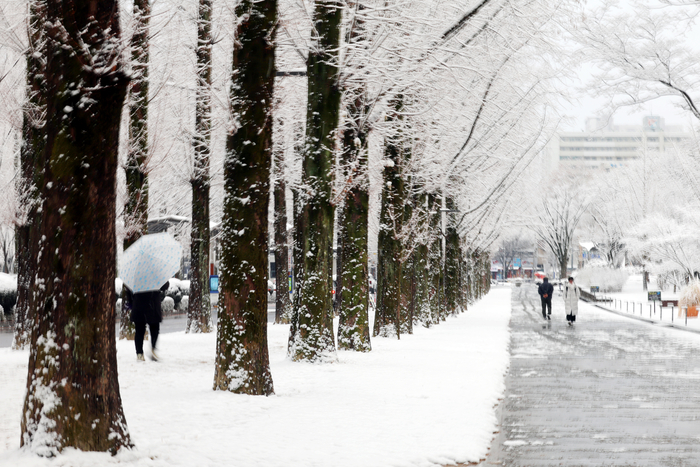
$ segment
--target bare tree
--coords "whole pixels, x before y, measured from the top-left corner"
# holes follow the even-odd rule
[[[504,278],[506,277],[508,272],[514,264],[515,259],[519,257],[526,246],[527,246],[525,241],[519,233],[502,240],[494,256],[502,265],[504,274]]]
[[[608,0],[593,8],[582,4],[582,12],[576,19],[578,26],[572,36],[579,41],[583,54],[601,69],[594,79],[595,92],[609,97],[610,103],[607,110],[610,115],[619,107],[632,106],[666,96],[679,97],[679,105],[700,121],[700,105],[697,100],[697,83],[700,76],[700,66],[695,57],[696,53],[686,39],[686,32],[690,32],[694,26],[694,19],[698,15],[697,0],[681,1],[665,0],[667,4],[678,8],[654,8],[646,2],[639,2],[632,8]],[[586,18],[580,23],[578,18]]]
[[[543,199],[535,214],[537,221],[533,228],[539,239],[546,244],[559,263],[561,278],[567,277],[567,264],[570,250],[573,246],[574,234],[580,220],[587,208],[588,204],[576,190],[574,186],[561,185],[551,190],[551,194]]]

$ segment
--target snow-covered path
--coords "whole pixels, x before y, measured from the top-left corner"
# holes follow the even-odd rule
[[[574,328],[566,327],[562,298],[555,294],[552,324],[543,323],[539,298],[533,285],[523,284],[522,289],[513,288],[511,328],[511,365],[507,383],[508,389],[501,416],[502,429],[487,464],[500,462],[504,465],[529,467],[552,466],[699,466],[700,461],[700,336],[672,329],[666,329],[618,316],[580,302],[578,321]]]
[[[212,390],[216,335],[163,334],[159,341],[161,362],[136,362],[133,342],[117,342],[120,385],[126,419],[136,448],[111,458],[108,454],[67,451],[54,459],[43,459],[19,449],[20,417],[26,378],[27,353],[0,348],[0,466],[85,467],[98,465],[190,467],[194,466],[347,467],[433,466],[477,461],[485,456],[498,422],[493,409],[505,390],[504,377],[509,359],[510,287],[498,287],[464,313],[430,329],[417,328],[413,335],[401,336],[400,340],[384,338],[373,339],[370,353],[338,352],[338,363],[318,365],[291,362],[285,357],[288,326],[268,325],[271,366],[276,395],[268,397],[238,395]]]

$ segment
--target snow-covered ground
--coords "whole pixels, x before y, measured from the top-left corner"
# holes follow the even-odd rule
[[[133,466],[322,466],[347,467],[428,466],[477,461],[485,457],[497,424],[494,408],[504,391],[504,376],[509,363],[510,286],[499,286],[468,311],[431,329],[420,328],[400,340],[374,338],[372,353],[338,352],[338,363],[317,365],[292,362],[286,358],[287,326],[273,325],[268,326],[271,366],[276,395],[269,397],[239,395],[212,390],[214,363],[215,335],[163,334],[160,343],[162,362],[137,362],[132,342],[121,341],[117,343],[120,385],[126,419],[136,448],[113,456],[67,450],[56,459],[44,459],[19,449],[20,419],[26,375],[27,352],[0,350],[0,464],[17,467],[118,465]]]
[[[685,313],[676,306],[673,310],[668,307],[661,309],[660,303],[657,303],[655,308],[653,302],[648,301],[648,292],[643,290],[642,279],[642,274],[634,274],[629,277],[621,292],[617,293],[600,294],[612,298],[616,301],[604,305],[617,311],[656,321],[671,323],[686,326]],[[661,290],[661,296],[663,300],[678,300],[679,295],[678,291],[674,294],[672,286],[665,290]],[[687,319],[687,326],[691,328],[695,328],[700,330],[700,318],[691,318]],[[657,285],[655,277],[651,277],[648,288],[650,292],[659,290]]]

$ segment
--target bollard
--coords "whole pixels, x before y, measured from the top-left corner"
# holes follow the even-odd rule
[[[672,304],[672,307],[671,320],[673,324],[675,310],[675,306],[673,305]]]

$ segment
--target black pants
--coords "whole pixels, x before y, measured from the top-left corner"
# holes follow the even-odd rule
[[[143,354],[143,342],[145,334],[146,326],[146,322],[139,322],[135,324],[135,345],[137,354]],[[149,324],[149,328],[151,337],[152,348],[157,348],[156,345],[158,337],[159,331],[160,322],[154,322]]]
[[[541,296],[542,309],[542,313],[544,318],[548,317],[547,316],[547,308],[549,313],[551,316],[552,308],[552,302],[551,297],[546,298],[542,297]]]

